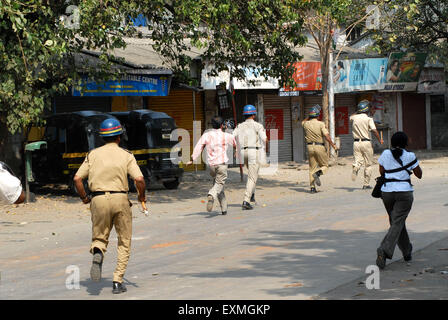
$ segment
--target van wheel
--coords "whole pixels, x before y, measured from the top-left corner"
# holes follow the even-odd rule
[[[180,183],[178,179],[175,180],[167,182],[163,182],[163,184],[165,188],[170,190],[175,189],[177,189]]]

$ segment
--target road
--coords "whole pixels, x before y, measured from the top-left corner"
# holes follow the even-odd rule
[[[134,215],[132,252],[125,279],[128,292],[120,295],[111,294],[111,282],[116,260],[116,234],[112,233],[103,268],[103,280],[97,284],[89,279],[91,256],[88,252],[91,225],[88,219],[47,221],[36,219],[27,223],[0,221],[1,254],[0,259],[0,299],[200,299],[315,299],[334,288],[367,276],[365,268],[375,263],[376,249],[388,228],[386,215],[381,200],[372,198],[369,192],[351,184],[344,186],[337,182],[325,186],[325,179],[322,191],[312,196],[301,186],[288,186],[290,192],[280,199],[265,201],[261,198],[254,211],[242,211],[239,203],[231,204],[228,215],[222,216],[217,212],[205,213],[205,203],[202,210],[181,208],[181,204],[171,203],[167,214],[145,217],[133,206]],[[448,204],[446,175],[433,174],[425,177],[425,170],[423,180],[413,179],[416,188],[414,205],[408,220],[408,230],[416,252],[435,242],[447,237],[448,223],[446,212]],[[80,288],[67,289],[66,281],[73,273],[65,273],[70,265],[79,268]],[[393,262],[402,258],[397,248]]]

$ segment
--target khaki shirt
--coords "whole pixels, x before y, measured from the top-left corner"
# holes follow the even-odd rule
[[[257,122],[252,119],[248,119],[242,123],[241,122],[233,132],[234,137],[237,139],[239,144],[241,148],[250,147],[256,147],[260,148],[264,146],[267,139],[266,132],[262,124]]]
[[[363,113],[359,113],[351,116],[350,115],[350,119],[353,123],[352,124],[352,128],[353,138],[356,139],[370,139],[370,131],[372,130],[376,130],[376,127],[372,118],[367,115],[368,114]]]
[[[88,178],[89,189],[93,192],[98,191],[123,191],[127,192],[129,190],[128,183],[128,174],[134,179],[143,175],[132,153],[118,146],[116,143],[112,142],[89,152],[76,174],[83,179]]]
[[[302,127],[303,125],[305,135],[305,139],[307,143],[324,143],[324,136],[328,134],[329,133],[325,126],[324,122],[318,120],[318,119],[314,118],[308,121],[303,119],[302,123]]]

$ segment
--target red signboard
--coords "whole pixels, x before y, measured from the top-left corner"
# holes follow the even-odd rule
[[[336,107],[335,110],[335,119],[336,125],[335,127],[336,135],[340,135],[349,134],[349,120],[348,107]]]
[[[277,129],[278,131],[278,140],[283,140],[284,136],[284,124],[283,109],[265,109],[264,112],[265,122],[265,126],[268,138],[269,141],[270,139],[270,134],[269,129]]]
[[[293,75],[293,78],[296,84],[293,88],[289,87],[284,88],[284,91],[307,91],[322,90],[322,83],[321,62],[298,62],[294,63],[295,71]]]

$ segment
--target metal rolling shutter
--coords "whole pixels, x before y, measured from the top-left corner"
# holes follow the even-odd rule
[[[205,129],[205,117],[202,93],[195,93],[195,109],[193,102],[193,91],[189,90],[170,90],[170,94],[165,97],[148,97],[148,109],[166,113],[174,119],[177,127],[188,130],[190,137],[190,157],[194,149],[193,141],[193,121],[201,121],[201,132],[198,132],[197,140]],[[192,166],[184,168],[187,171],[194,170]],[[202,164],[197,166],[198,169],[203,169],[206,167]]]
[[[105,112],[111,112],[111,105],[112,97],[84,97],[62,96],[58,96],[60,97],[55,97],[54,101],[55,113],[72,112],[90,110],[94,111]]]
[[[263,95],[263,107],[266,117],[266,109],[283,109],[283,140],[279,140],[278,145],[278,152],[279,162],[286,161],[293,161],[292,148],[292,135],[291,114],[290,97],[280,97],[277,95]]]
[[[315,105],[318,104],[321,106],[322,106],[322,96],[312,95],[309,96],[305,96],[305,117],[307,117],[311,108]]]
[[[356,111],[356,95],[352,94],[335,94],[335,107],[344,107],[344,106],[348,107],[348,117]],[[346,156],[353,155],[353,141],[352,128],[351,121],[349,121],[349,133],[344,135],[339,135],[341,144],[340,147],[339,156]]]

